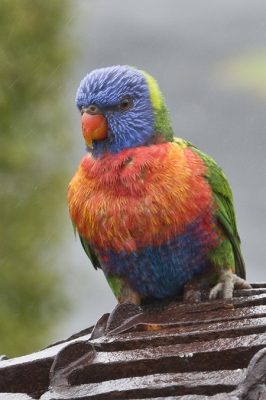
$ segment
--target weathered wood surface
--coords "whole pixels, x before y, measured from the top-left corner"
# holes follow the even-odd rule
[[[141,309],[129,303],[118,305],[111,314],[106,314],[98,321],[93,330],[91,328],[66,341],[25,357],[0,361],[0,400],[10,399],[6,393],[15,393],[15,399],[38,398],[43,400],[62,399],[169,399],[200,400],[209,398],[213,400],[255,399],[259,400],[266,399],[266,284],[253,284],[253,290],[235,291],[233,300],[200,301],[197,289],[185,293],[185,302],[171,301],[148,304]]]

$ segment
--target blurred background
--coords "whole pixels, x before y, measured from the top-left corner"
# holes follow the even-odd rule
[[[29,353],[95,324],[102,314],[112,310],[116,302],[101,272],[92,268],[79,243],[74,237],[66,200],[67,186],[85,152],[85,148],[80,126],[80,116],[75,106],[75,94],[80,81],[91,69],[120,64],[128,64],[147,71],[157,79],[169,108],[175,134],[188,140],[213,157],[226,173],[232,187],[243,253],[247,268],[247,277],[250,282],[265,281],[266,169],[266,37],[265,32],[266,4],[264,0],[150,0],[46,0],[0,0],[0,183],[1,187],[0,228],[1,241],[0,254],[0,353],[11,357]]]

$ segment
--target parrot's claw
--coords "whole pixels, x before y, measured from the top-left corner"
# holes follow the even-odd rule
[[[122,289],[120,296],[117,298],[120,304],[121,303],[128,302],[132,303],[137,306],[139,306],[141,302],[141,295],[137,292],[134,291],[129,285],[125,284]]]
[[[225,299],[229,299],[233,297],[233,291],[235,286],[239,289],[249,289],[253,287],[247,282],[243,279],[234,274],[230,271],[227,270],[221,273],[218,283],[211,289],[209,297],[210,300],[215,299],[217,298],[219,293],[221,292],[222,294],[222,298]]]

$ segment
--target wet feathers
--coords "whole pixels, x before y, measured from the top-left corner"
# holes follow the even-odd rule
[[[93,149],[89,148],[69,186],[68,200],[71,218],[80,236],[83,247],[96,268],[102,268],[111,288],[120,302],[124,287],[139,294],[140,299],[148,297],[159,298],[170,297],[181,293],[185,283],[194,276],[200,274],[216,278],[222,269],[228,269],[245,278],[245,268],[240,249],[240,242],[237,230],[231,189],[223,172],[211,158],[183,139],[174,138],[168,112],[163,98],[155,80],[146,73],[127,66],[97,69],[83,79],[77,94],[77,106],[81,111],[90,112],[88,107],[92,104],[96,105],[107,121],[108,131],[106,138],[93,140]],[[126,104],[130,107],[125,110],[121,107]]]

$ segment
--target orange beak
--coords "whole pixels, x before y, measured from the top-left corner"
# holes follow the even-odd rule
[[[108,127],[106,119],[103,115],[100,114],[94,115],[89,114],[85,112],[82,116],[82,132],[85,140],[88,146],[91,148],[93,147],[92,142],[92,140],[97,140],[102,139],[107,137]]]

